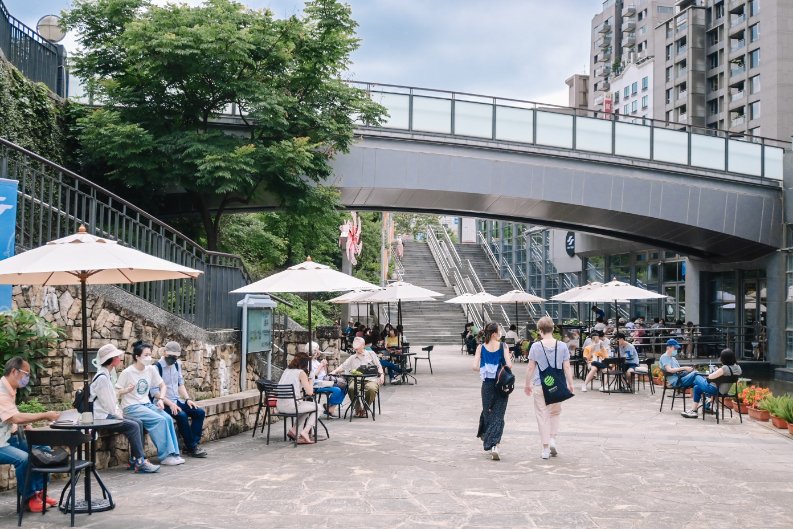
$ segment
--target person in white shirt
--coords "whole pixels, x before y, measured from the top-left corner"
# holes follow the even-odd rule
[[[140,420],[149,434],[158,451],[158,456],[161,465],[172,466],[184,463],[184,459],[180,457],[180,450],[173,420],[167,413],[163,411],[166,403],[161,396],[166,394],[167,388],[157,370],[152,364],[152,345],[139,341],[133,344],[133,358],[134,364],[126,368],[119,377],[116,386],[121,396],[121,406],[125,417]],[[159,386],[159,396],[155,397],[153,404],[149,398],[150,387]]]
[[[144,426],[139,419],[125,418],[118,404],[118,398],[113,383],[116,367],[121,365],[124,352],[112,344],[107,344],[98,349],[98,359],[100,366],[90,385],[90,398],[93,403],[93,415],[95,420],[112,419],[122,419],[122,424],[110,430],[122,433],[128,438],[131,455],[129,459],[129,469],[142,473],[153,473],[159,471],[160,466],[151,463],[145,459],[143,434]]]

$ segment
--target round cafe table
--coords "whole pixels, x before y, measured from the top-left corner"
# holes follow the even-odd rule
[[[87,501],[88,491],[93,490],[90,481],[92,477],[96,480],[99,490],[103,493],[101,498],[91,498],[91,512],[99,512],[111,510],[115,507],[111,493],[104,484],[96,469],[96,443],[97,431],[111,429],[123,423],[120,419],[101,419],[87,424],[80,421],[55,421],[50,424],[50,428],[61,430],[73,430],[82,431],[89,435],[90,440],[85,447],[81,448],[79,457],[83,459],[83,452],[90,456],[90,461],[94,463],[90,470],[85,472],[84,483],[84,491],[85,497],[81,499],[75,499],[75,513],[89,513]],[[67,495],[66,502],[61,501],[59,505],[60,510],[65,513],[69,512],[70,502]],[[69,487],[68,482],[60,495],[62,500]]]
[[[365,383],[367,378],[380,377],[378,375],[342,373],[341,376],[345,377],[349,385],[352,385],[353,389],[352,398],[344,414],[345,419],[349,411],[350,415],[350,423],[355,413],[357,403],[367,414],[371,414],[373,421],[375,420],[374,406],[370,406],[366,401],[365,394]]]

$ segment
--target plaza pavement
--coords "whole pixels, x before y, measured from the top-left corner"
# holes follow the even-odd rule
[[[681,418],[679,410],[658,412],[660,394],[614,395],[586,392],[564,404],[558,457],[542,460],[530,399],[517,390],[509,400],[501,462],[488,459],[475,435],[480,407],[478,375],[471,370],[471,357],[461,355],[458,347],[438,347],[433,354],[434,376],[422,363],[415,386],[385,386],[382,395],[382,413],[374,423],[369,419],[329,422],[331,438],[312,446],[294,447],[277,436],[266,447],[263,435],[252,439],[250,432],[205,445],[210,457],[204,460],[190,459],[181,467],[164,467],[157,475],[134,475],[118,468],[101,472],[117,503],[115,511],[77,516],[77,526],[124,528],[376,528],[471,527],[504,528],[790,528],[793,499],[793,438],[786,432],[780,434],[747,418],[739,425],[737,417],[717,426],[711,416],[706,421]],[[46,515],[26,514],[23,527],[68,527],[68,517],[55,511]],[[14,525],[14,493],[0,494],[0,527]],[[522,389],[526,364],[515,368]]]

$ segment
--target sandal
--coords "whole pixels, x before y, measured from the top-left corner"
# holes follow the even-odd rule
[[[295,439],[295,434],[291,432],[287,432],[287,436],[289,439],[294,441]]]
[[[297,444],[300,445],[315,444],[315,442],[311,439],[307,439],[301,436],[297,441]]]

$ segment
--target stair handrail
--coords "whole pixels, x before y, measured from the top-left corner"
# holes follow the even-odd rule
[[[473,285],[477,292],[484,292],[485,289],[469,259],[465,259],[464,263],[467,268],[469,275],[472,279]],[[511,324],[510,319],[503,306],[497,303],[499,310],[495,309],[492,303],[485,303],[484,313],[487,314],[487,307],[489,307],[492,316],[499,315],[501,316],[508,326]]]
[[[239,328],[239,317],[235,305],[239,297],[227,293],[250,282],[250,276],[240,256],[207,250],[185,235],[124,199],[81,176],[4,138],[0,138],[0,177],[18,180],[18,196],[16,242],[18,248],[25,250],[40,246],[54,239],[75,233],[80,225],[85,225],[89,232],[121,243],[158,257],[203,271],[197,280],[176,280],[128,285],[122,287],[133,294],[173,314],[204,328]]]
[[[525,291],[524,284],[519,281],[509,263],[504,260],[498,260],[487,243],[485,235],[481,231],[477,231],[477,236],[480,246],[488,256],[496,271],[501,276],[502,271],[505,271],[514,289]],[[532,322],[536,323],[537,307],[532,303],[523,303],[527,313]],[[532,294],[536,295],[533,291]]]

